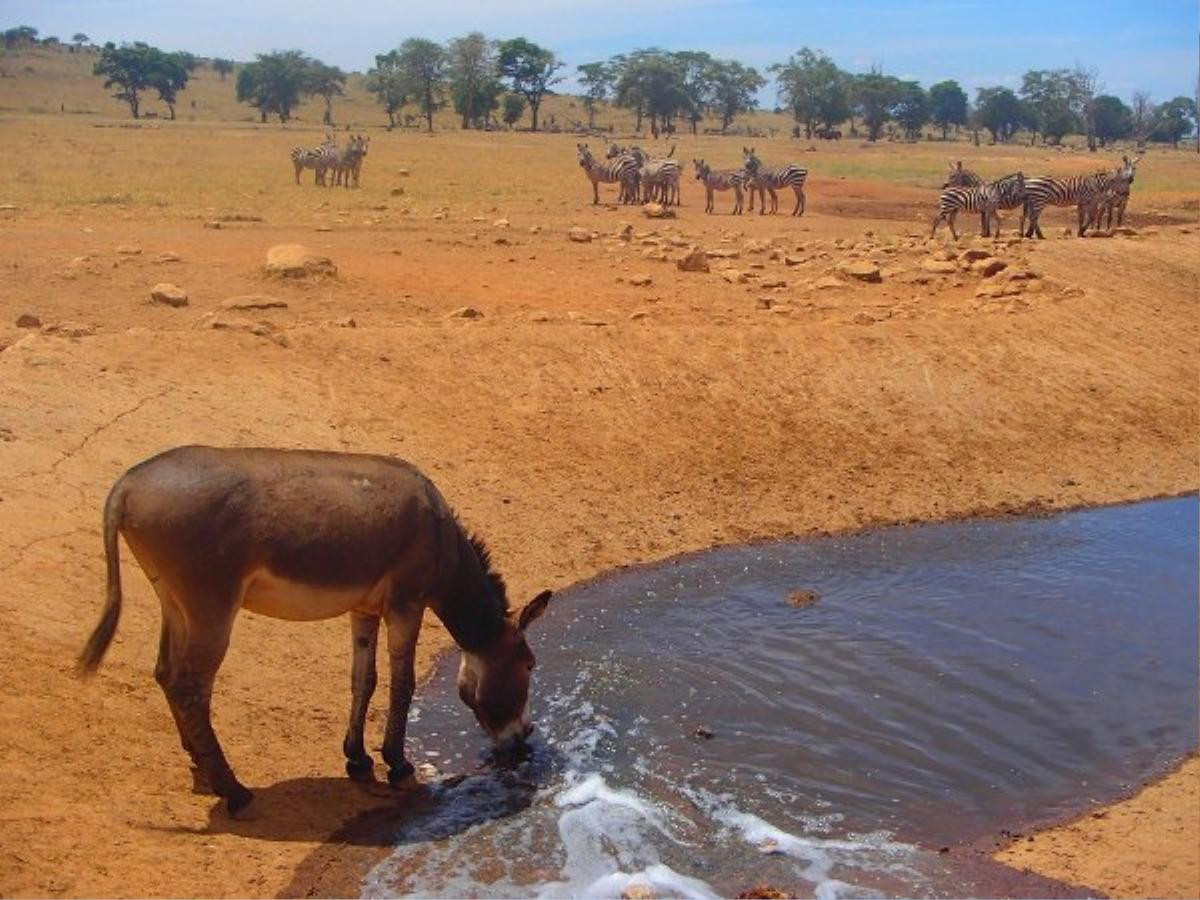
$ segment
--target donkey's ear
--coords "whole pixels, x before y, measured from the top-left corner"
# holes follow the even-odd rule
[[[518,631],[525,631],[530,625],[545,612],[553,591],[544,590],[522,608],[518,614],[517,627]]]

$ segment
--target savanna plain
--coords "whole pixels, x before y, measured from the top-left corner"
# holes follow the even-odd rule
[[[621,566],[720,544],[910,522],[1045,511],[1197,490],[1200,155],[1155,146],[1140,161],[1125,232],[1102,238],[1064,237],[1074,211],[1048,211],[1045,242],[1018,241],[1012,213],[998,242],[978,240],[978,220],[960,219],[963,238],[927,240],[939,187],[952,158],[984,174],[1067,174],[1114,166],[1120,156],[1013,146],[795,141],[782,117],[756,116],[758,156],[809,168],[807,214],[731,216],[728,194],[708,216],[689,161],[738,166],[745,137],[674,137],[689,170],[676,218],[652,219],[617,203],[611,185],[598,207],[576,162],[576,135],[458,132],[448,116],[431,135],[378,128],[382,113],[353,91],[339,117],[371,138],[358,189],[295,184],[288,150],[320,143],[319,109],[307,105],[291,127],[255,125],[212,71],[198,75],[178,121],[131,123],[79,61],[33,52],[15,77],[0,79],[0,151],[9,166],[0,197],[0,629],[5,668],[0,723],[0,895],[310,895],[348,890],[384,849],[358,837],[353,823],[403,800],[345,780],[340,744],[348,704],[350,641],[345,621],[297,624],[242,615],[217,685],[214,722],[236,769],[257,794],[255,818],[230,820],[212,797],[190,795],[185,758],[152,671],[158,640],[158,601],[125,553],[126,614],[101,673],[87,684],[73,677],[74,657],[99,615],[104,581],[99,512],[109,486],[130,464],[179,443],[307,447],[401,455],[429,473],[469,525],[486,536],[517,600]],[[1123,803],[994,848],[1000,860],[1114,896],[1196,896],[1200,891],[1200,769],[1195,758]],[[282,280],[263,271],[268,248],[291,242],[332,259],[337,274]],[[433,618],[421,635],[419,674],[452,642]],[[152,301],[151,289],[167,281],[187,295],[185,306]],[[368,723],[370,743],[381,740],[384,683]],[[682,271],[676,260],[706,250],[709,271]],[[990,277],[971,264],[985,257],[1004,264]],[[547,106],[577,116],[565,97]]]

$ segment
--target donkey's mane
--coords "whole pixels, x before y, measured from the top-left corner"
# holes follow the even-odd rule
[[[494,570],[491,557],[491,553],[483,538],[478,533],[468,533],[468,541],[475,553],[486,578],[494,590],[494,596],[499,599],[503,610],[507,612],[508,604],[505,582],[501,574]]]

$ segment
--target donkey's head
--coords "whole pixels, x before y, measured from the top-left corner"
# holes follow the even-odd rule
[[[535,658],[526,640],[527,627],[544,613],[552,592],[543,591],[516,613],[506,616],[499,636],[487,651],[479,653],[463,653],[458,678],[459,697],[471,708],[480,724],[500,749],[522,742],[534,730],[528,711],[528,694]]]

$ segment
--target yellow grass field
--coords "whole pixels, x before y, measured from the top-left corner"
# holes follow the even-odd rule
[[[371,137],[359,189],[295,184],[288,150],[321,141],[320,108],[307,103],[293,126],[264,125],[207,69],[181,97],[178,121],[132,121],[89,74],[92,56],[38,51],[4,56],[0,81],[0,150],[10,165],[0,195],[0,597],[6,688],[0,710],[0,896],[345,894],[383,849],[354,824],[403,800],[358,790],[341,775],[350,645],[345,621],[299,624],[242,616],[216,689],[215,724],[236,769],[257,795],[255,819],[228,820],[211,797],[191,796],[185,759],[152,672],[158,637],[158,601],[127,553],[125,618],[99,677],[85,684],[72,677],[73,658],[98,617],[104,585],[99,511],[111,482],[135,461],[184,442],[340,449],[402,455],[431,475],[467,523],[487,536],[515,598],[570,584],[610,568],[713,545],[894,523],[1055,509],[1195,491],[1198,485],[1200,156],[1153,147],[1139,164],[1126,233],[1083,239],[1063,235],[1075,212],[1049,210],[1045,241],[1018,241],[1011,213],[998,242],[977,239],[978,220],[927,240],[938,189],[951,158],[987,174],[1088,172],[1120,157],[1034,147],[795,141],[781,116],[754,116],[759,156],[809,168],[806,215],[732,215],[727,194],[707,216],[689,160],[738,165],[744,136],[672,137],[689,169],[676,217],[650,220],[603,187],[606,202],[594,207],[569,134],[459,132],[446,112],[433,135],[382,128],[383,114],[356,86],[336,107],[339,122]],[[1200,891],[1197,760],[1125,803],[1001,850],[1004,861],[1115,896],[1196,896]],[[297,242],[337,264],[336,277],[275,280],[263,271],[268,248]],[[419,671],[452,644],[433,619],[421,637]],[[189,298],[179,308],[150,301],[157,283],[177,284]],[[711,251],[708,272],[684,272],[675,263],[695,249]],[[962,254],[971,249],[1003,263],[986,279]],[[369,747],[381,739],[383,684],[369,720]],[[583,114],[562,96],[546,106],[562,122]],[[623,138],[631,120],[605,110]]]

